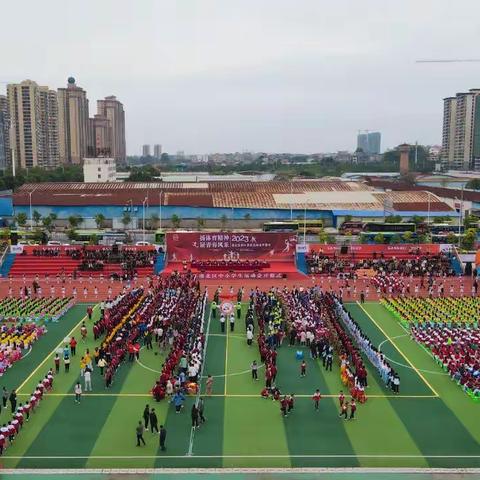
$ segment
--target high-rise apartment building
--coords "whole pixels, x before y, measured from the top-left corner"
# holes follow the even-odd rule
[[[8,106],[7,97],[3,95],[0,95],[0,170],[5,170],[9,166],[10,162],[9,132],[9,123]]]
[[[51,90],[46,87],[37,85],[34,81],[26,80],[18,84],[7,84],[7,93],[9,117],[11,133],[11,148],[17,165],[23,168],[31,168],[37,166],[45,168],[52,168],[59,165],[58,118],[58,104],[56,92]]]
[[[99,114],[95,114],[94,117],[89,119],[88,157],[110,157],[112,148],[112,131],[111,124],[108,118]]]
[[[126,150],[125,127],[125,114],[122,103],[117,100],[115,96],[109,96],[97,101],[97,114],[106,118],[109,120],[111,128],[111,157],[115,158],[116,162],[124,164],[126,161]]]
[[[357,136],[357,150],[362,150],[366,154],[374,154],[378,155],[381,150],[381,132],[368,132],[366,133],[359,133]]]
[[[155,144],[154,147],[154,156],[156,159],[160,159],[162,154],[162,145],[158,144]]]
[[[450,97],[444,98],[444,110],[442,134],[442,150],[441,154],[442,162],[447,168],[464,170],[475,169],[480,169],[480,89],[472,89],[467,92],[457,93],[455,97]]]
[[[145,157],[149,157],[151,154],[150,145],[146,144],[145,143],[142,147],[142,156]]]
[[[73,77],[68,77],[67,88],[59,88],[57,93],[58,97],[58,120],[59,142],[59,149],[60,163],[75,164],[80,164],[87,155],[89,119],[89,112],[88,101],[85,90],[77,86]]]

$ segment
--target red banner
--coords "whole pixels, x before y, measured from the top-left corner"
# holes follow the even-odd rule
[[[295,254],[297,239],[296,235],[285,233],[269,233],[261,232],[257,233],[201,232],[169,232],[166,236],[166,245],[168,258],[170,262],[201,260],[214,260],[237,261],[259,259],[271,261],[279,260],[283,261],[292,260]]]
[[[403,255],[408,254],[413,255],[436,254],[440,253],[440,244],[390,244],[383,245],[361,244],[353,244],[348,246],[347,256],[353,253],[360,257],[363,255],[372,255],[373,253],[382,254],[390,256],[395,256],[395,254]],[[334,254],[341,255],[341,245],[333,244],[309,244],[309,251],[322,252],[326,255],[332,255]]]

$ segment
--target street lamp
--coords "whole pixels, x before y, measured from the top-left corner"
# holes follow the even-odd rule
[[[148,197],[145,197],[143,201],[142,202],[142,226],[143,238],[143,242],[145,242],[145,223],[146,209],[146,205],[148,205]]]
[[[162,197],[163,191],[161,190],[159,194],[159,228],[161,231],[162,227]]]
[[[34,229],[33,228],[33,222],[32,205],[32,195],[36,189],[35,189],[27,193],[29,193],[29,202],[30,220],[30,230]]]
[[[127,201],[126,206],[127,204],[127,208],[126,210],[127,212],[131,212],[132,214],[130,217],[130,222],[128,223],[132,223],[133,220],[133,200],[131,199]],[[129,210],[128,205],[130,205],[130,209]],[[127,227],[128,224],[124,226]]]

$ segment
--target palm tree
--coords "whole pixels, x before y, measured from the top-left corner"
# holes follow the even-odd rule
[[[199,230],[203,230],[202,229],[205,225],[205,220],[201,217],[197,217],[197,225]]]
[[[156,213],[152,213],[150,216],[149,222],[148,222],[150,227],[152,230],[158,228],[159,224],[159,217]]]
[[[35,225],[38,225],[42,216],[37,210],[34,210],[32,216],[32,218],[35,223]]]
[[[98,229],[102,229],[104,226],[105,220],[105,216],[101,213],[97,213],[99,214],[95,215],[95,222],[97,226]]]
[[[68,221],[71,229],[74,229],[79,226],[83,219],[81,216],[77,215],[72,215],[68,217]]]
[[[122,218],[121,217],[121,222],[124,226],[124,228],[125,230],[130,223],[131,223],[132,219],[131,215],[127,212],[124,212]]]
[[[220,229],[225,230],[226,225],[228,221],[228,219],[226,215],[224,214],[220,217],[220,221],[222,226],[222,228]]]
[[[42,219],[42,221],[43,227],[49,232],[51,232],[53,229],[53,222],[51,217],[49,216],[47,216]]]
[[[177,214],[173,214],[171,217],[171,223],[174,228],[177,229],[179,228],[181,223],[181,219]]]
[[[27,216],[25,213],[21,212],[15,216],[15,220],[19,227],[23,227],[26,225],[27,221]]]

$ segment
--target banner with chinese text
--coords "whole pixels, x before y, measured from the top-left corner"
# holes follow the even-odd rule
[[[211,232],[207,233],[199,232],[169,232],[166,236],[167,253],[169,262],[177,262],[199,260],[214,260],[237,261],[259,259],[271,261],[293,261],[296,249],[297,235],[288,233],[270,233],[266,232],[250,233]]]

